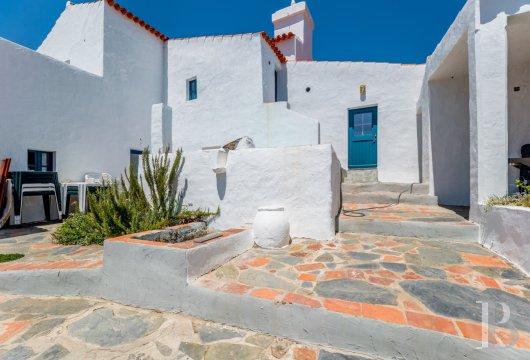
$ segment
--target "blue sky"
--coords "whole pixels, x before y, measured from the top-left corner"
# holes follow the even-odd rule
[[[342,60],[411,63],[425,63],[426,56],[430,55],[464,4],[464,0],[307,0],[316,24],[314,39],[314,59],[319,60]],[[182,37],[266,31],[272,35],[271,13],[290,4],[290,0],[122,0],[118,2],[169,37]],[[37,48],[53,25],[65,6],[66,0],[1,0],[0,5],[0,36],[33,49]]]

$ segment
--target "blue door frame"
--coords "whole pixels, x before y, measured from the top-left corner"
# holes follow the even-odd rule
[[[349,136],[348,159],[348,166],[353,169],[358,168],[377,168],[377,137],[378,115],[378,109],[376,106],[365,108],[349,110],[348,132]]]

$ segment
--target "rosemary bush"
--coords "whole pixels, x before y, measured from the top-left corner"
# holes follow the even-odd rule
[[[119,180],[114,181],[99,188],[95,192],[88,194],[89,212],[85,214],[72,214],[53,235],[60,244],[78,244],[83,245],[102,244],[104,239],[139,232],[158,229],[207,219],[217,214],[207,210],[197,209],[191,209],[183,204],[185,189],[179,191],[179,177],[182,167],[182,151],[178,150],[172,160],[168,149],[151,157],[150,151],[147,147],[143,152],[142,163],[143,172],[148,191],[144,189],[142,177],[135,174],[132,163]]]

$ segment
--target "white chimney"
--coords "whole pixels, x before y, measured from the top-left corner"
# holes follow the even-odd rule
[[[276,44],[288,60],[312,60],[312,35],[314,28],[314,23],[308,7],[305,1],[297,3],[293,0],[291,6],[278,11],[272,15],[272,19],[275,30],[274,34],[275,39],[279,39]],[[295,36],[285,36],[281,39],[282,35],[289,35],[291,32]]]

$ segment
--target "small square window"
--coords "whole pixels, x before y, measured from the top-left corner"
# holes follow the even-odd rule
[[[33,150],[28,150],[28,170],[33,171],[54,171],[55,161],[55,152],[49,152]]]
[[[195,100],[197,99],[197,80],[198,79],[194,78],[187,81],[187,93],[188,101]]]

